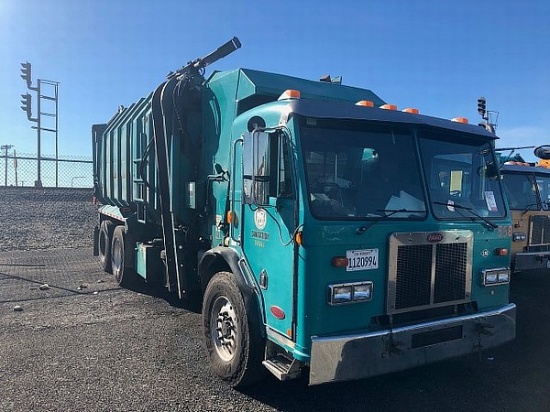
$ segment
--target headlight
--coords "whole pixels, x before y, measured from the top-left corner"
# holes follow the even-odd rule
[[[526,239],[526,234],[524,233],[518,232],[514,232],[512,236],[512,240],[515,241],[525,241]]]
[[[332,296],[331,303],[334,304],[347,303],[351,302],[352,298],[352,287],[349,285],[342,285],[333,287],[332,292]]]
[[[372,299],[373,287],[373,282],[369,281],[359,282],[330,285],[328,287],[328,302],[330,305],[334,305],[350,303],[357,303],[365,301],[369,301]]]
[[[482,271],[482,284],[485,286],[490,286],[500,284],[505,284],[509,283],[510,279],[510,268],[498,268],[496,269],[487,269]]]
[[[373,287],[372,286],[372,282],[368,282],[366,283],[359,284],[353,286],[353,301],[362,301],[371,300]]]
[[[505,269],[498,272],[498,283],[509,283],[510,279],[510,270],[507,270]]]

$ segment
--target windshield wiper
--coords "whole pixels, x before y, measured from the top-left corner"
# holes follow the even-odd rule
[[[434,204],[441,205],[454,208],[461,210],[465,210],[467,211],[490,226],[491,230],[498,228],[498,225],[492,222],[486,218],[482,216],[477,213],[471,208],[454,203],[453,204],[449,203],[435,201],[431,203]],[[462,214],[461,215],[465,217],[467,217]]]
[[[389,209],[381,210],[375,210],[378,212],[388,212],[386,215],[380,216],[368,225],[362,226],[356,229],[355,233],[358,235],[365,233],[368,229],[377,223],[386,219],[398,213],[408,213],[412,214],[417,213],[426,213],[426,210],[411,210],[403,208],[404,209],[387,210]]]
[[[521,215],[523,216],[526,213],[530,210],[531,210],[536,207],[537,208],[539,207],[538,203],[533,203],[531,204],[525,205],[523,209],[524,209]]]

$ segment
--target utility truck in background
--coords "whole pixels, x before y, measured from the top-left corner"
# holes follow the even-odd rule
[[[512,272],[518,272],[539,269],[550,269],[550,146],[544,145],[536,147],[532,146],[497,148],[496,153],[500,168],[502,183],[511,213],[512,221],[512,235],[511,264]],[[488,110],[486,97],[480,97],[477,102],[478,112],[482,119],[481,126],[491,133],[496,134],[498,111]],[[534,147],[534,155],[540,160],[536,162],[526,162],[522,156],[515,151]]]
[[[550,269],[550,146],[540,146],[534,149],[534,155],[540,159],[537,163],[526,162],[518,152],[513,156],[514,150],[527,148],[528,147],[507,148],[497,149],[497,155],[500,159],[502,180],[504,189],[511,212],[513,228],[512,233],[512,246],[511,251],[513,272],[518,272],[537,269]],[[504,153],[510,151],[508,155]]]
[[[369,90],[346,86],[328,76],[316,81],[247,69],[214,72],[205,78],[205,67],[241,46],[236,37],[206,57],[191,62],[172,74],[151,95],[119,111],[105,124],[93,125],[95,196],[99,204],[94,248],[105,271],[112,272],[121,285],[140,280],[165,287],[186,302],[201,302],[205,344],[212,372],[236,387],[255,383],[268,371],[282,381],[307,373],[310,385],[375,376],[491,348],[514,339],[516,306],[509,302],[511,220],[501,187],[493,144],[495,135],[461,118],[449,120],[422,115],[415,109],[398,110]]]

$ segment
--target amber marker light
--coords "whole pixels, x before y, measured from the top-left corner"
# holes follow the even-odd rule
[[[354,104],[358,106],[369,107],[374,107],[374,102],[367,100],[361,100]]]
[[[336,256],[332,258],[332,265],[335,267],[344,267],[344,268],[348,266],[348,258],[347,258],[343,256]]]
[[[451,121],[460,123],[467,124],[469,123],[468,119],[464,117],[454,117],[456,118],[452,118]]]
[[[303,235],[302,231],[297,231],[294,237],[296,243],[301,246],[302,245]]]
[[[403,112],[413,114],[419,114],[419,110],[415,108],[406,108],[402,110]]]
[[[301,95],[300,91],[292,89],[288,89],[282,93],[278,99],[278,100],[295,99],[300,99]]]
[[[495,250],[495,254],[498,256],[507,256],[509,252],[507,248],[496,248]]]
[[[226,215],[226,220],[229,224],[233,223],[233,213],[232,211],[228,211]]]
[[[382,109],[389,110],[397,110],[397,106],[393,104],[385,104],[379,107]]]

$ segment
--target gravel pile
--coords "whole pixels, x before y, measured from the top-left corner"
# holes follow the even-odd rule
[[[0,187],[0,251],[57,249],[92,248],[93,240],[93,228],[96,224],[97,208],[92,203],[92,189],[71,189]]]

